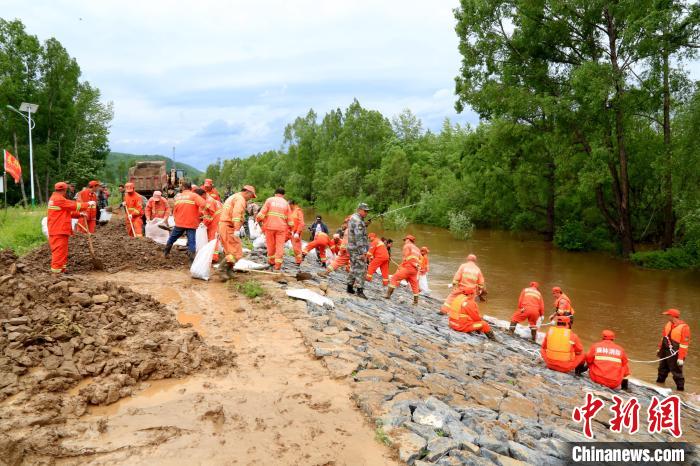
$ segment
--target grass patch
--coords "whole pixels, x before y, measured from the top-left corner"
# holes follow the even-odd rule
[[[464,240],[469,239],[472,235],[475,227],[468,214],[460,211],[448,211],[449,225],[449,229],[453,237]]]
[[[265,295],[265,291],[261,284],[256,280],[247,280],[246,282],[235,284],[236,291],[242,294],[251,299],[261,296]]]
[[[435,434],[440,437],[448,437],[448,434],[442,429],[435,429]]]
[[[19,207],[13,207],[6,210],[0,211],[0,249],[10,249],[20,256],[37,247],[47,241],[41,229],[41,218],[46,216],[47,211],[45,206],[34,206],[36,207],[26,209]]]
[[[248,238],[244,238],[243,237],[242,242],[243,247],[248,249],[252,251],[254,248],[252,240],[251,240]]]
[[[383,428],[383,424],[381,420],[377,418],[376,422],[375,435],[375,440],[387,446],[391,446],[391,441],[385,432]]]

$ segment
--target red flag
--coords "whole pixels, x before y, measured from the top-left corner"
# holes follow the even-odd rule
[[[13,156],[8,150],[4,150],[4,169],[7,173],[13,177],[15,183],[19,183],[22,171],[18,159]]]

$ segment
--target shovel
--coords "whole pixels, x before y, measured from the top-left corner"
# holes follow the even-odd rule
[[[104,270],[104,265],[100,259],[96,257],[92,240],[92,235],[90,232],[82,223],[78,222],[78,226],[80,226],[87,234],[89,251],[92,258],[93,265],[94,269],[99,270]]]
[[[131,215],[130,215],[126,206],[123,206],[125,214],[126,215],[130,225],[133,237],[136,237],[135,230],[133,223],[131,219]]]

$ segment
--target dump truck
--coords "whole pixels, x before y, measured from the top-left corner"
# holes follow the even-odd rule
[[[168,174],[165,161],[137,161],[135,165],[129,169],[129,181],[134,183],[135,191],[147,197],[151,197],[154,191],[159,190],[169,197],[173,197],[176,193],[180,191],[180,186],[184,180],[184,171],[173,168]]]

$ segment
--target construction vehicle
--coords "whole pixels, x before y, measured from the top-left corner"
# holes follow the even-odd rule
[[[185,179],[183,170],[172,168],[168,174],[166,167],[166,161],[137,161],[134,167],[129,168],[128,176],[130,182],[134,183],[135,191],[144,196],[151,197],[154,191],[158,190],[170,198],[180,191],[181,186]]]

